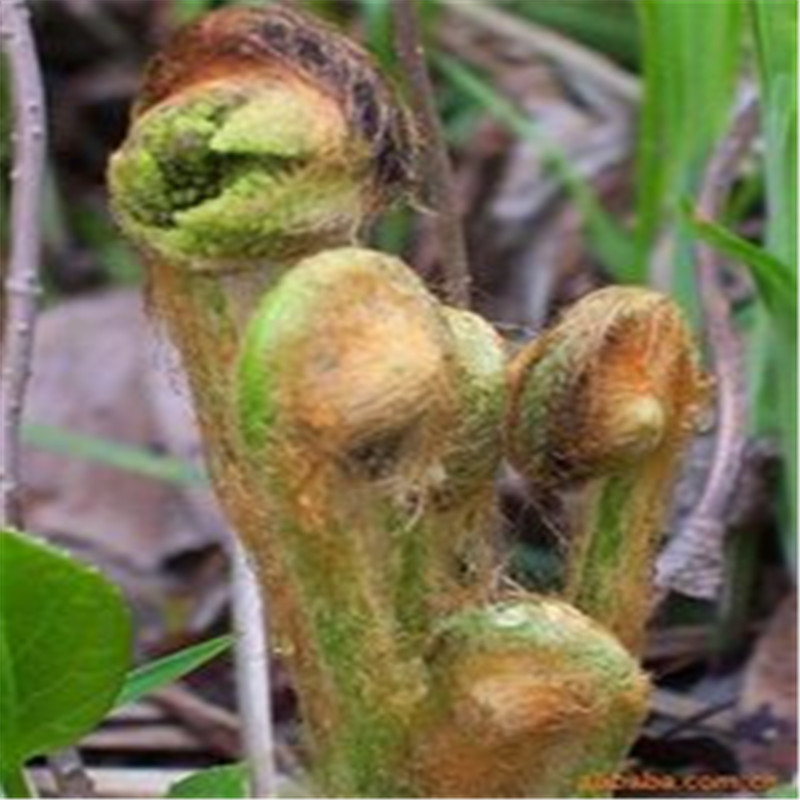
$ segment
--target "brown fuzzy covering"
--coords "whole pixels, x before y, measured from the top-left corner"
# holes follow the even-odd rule
[[[574,796],[581,775],[591,771],[613,770],[628,747],[646,711],[649,689],[647,678],[609,633],[564,603],[534,596],[492,608],[457,632],[444,631],[431,659],[438,705],[433,705],[421,719],[415,777],[424,797],[547,797]],[[522,637],[513,629],[525,629]]]
[[[245,440],[237,407],[237,361],[247,354],[242,328],[261,325],[246,305],[232,302],[232,283],[246,276],[227,276],[224,290],[217,277],[163,264],[153,273],[152,304],[183,353],[208,451],[215,487],[267,587],[282,649],[295,678],[320,779],[328,791],[361,791],[383,785],[377,762],[396,781],[415,708],[426,693],[419,653],[433,621],[442,614],[485,598],[490,564],[482,557],[465,585],[454,551],[461,552],[464,533],[456,526],[469,525],[470,537],[485,536],[492,502],[491,482],[500,446],[468,483],[456,481],[466,505],[436,512],[436,504],[448,482],[448,465],[461,466],[458,451],[470,413],[462,379],[470,371],[459,359],[453,333],[438,303],[407,268],[395,260],[370,251],[342,248],[299,263],[267,296],[280,306],[280,298],[305,298],[281,323],[265,329],[264,347],[256,351],[266,382],[254,381],[255,392],[264,391],[264,419],[275,413],[260,445]],[[360,726],[370,724],[376,744],[365,747],[362,734],[349,738]],[[359,768],[374,776],[367,783]]]
[[[512,399],[508,427],[508,447],[513,460],[540,487],[556,483],[562,486],[600,476],[639,461],[650,452],[679,450],[693,429],[698,410],[706,396],[706,383],[698,369],[694,344],[689,330],[676,305],[666,295],[640,288],[613,287],[595,292],[568,309],[559,323],[525,348],[511,364]],[[526,415],[535,413],[542,423],[533,442],[524,436]],[[644,404],[651,413],[640,413]],[[536,399],[537,409],[528,407]],[[653,413],[653,405],[662,409]]]
[[[708,383],[697,365],[697,352],[688,327],[676,305],[668,297],[647,289],[612,287],[591,294],[569,309],[555,326],[521,352],[511,366],[512,399],[507,432],[508,451],[515,465],[529,476],[538,495],[569,490],[576,510],[569,537],[566,597],[603,622],[633,648],[639,648],[650,605],[649,594],[653,558],[660,539],[664,505],[676,473],[678,461],[708,395]]]
[[[395,101],[392,91],[367,54],[332,26],[282,5],[274,4],[264,8],[232,7],[206,15],[180,31],[149,64],[134,110],[135,119],[152,107],[199,83],[236,79],[245,82],[262,80],[305,84],[331,99],[348,124],[354,136],[369,143],[374,167],[374,191],[382,198],[392,197],[410,185],[413,172],[414,133],[410,115]]]
[[[150,306],[182,353],[216,490],[266,589],[282,650],[296,682],[319,789],[332,795],[495,796],[569,792],[580,768],[614,767],[629,742],[644,707],[645,682],[635,663],[609,634],[563,604],[525,599],[525,622],[536,635],[524,641],[504,639],[507,620],[488,606],[492,562],[487,544],[493,505],[492,477],[501,457],[506,400],[502,347],[481,319],[443,309],[405,265],[379,253],[342,246],[354,232],[335,229],[335,235],[256,259],[241,271],[202,269],[149,256]],[[699,382],[682,324],[659,297],[623,291],[584,302],[520,358],[512,372],[512,406],[507,438],[513,458],[543,488],[592,483],[645,463],[626,524],[632,532],[628,568],[645,573],[661,494],[688,429]],[[320,157],[334,159],[321,173],[337,174],[358,141],[362,160],[345,178],[363,180],[365,214],[375,213],[410,180],[413,134],[407,117],[362,51],[331,28],[279,5],[263,9],[232,8],[208,15],[179,34],[149,66],[134,120],[223,84],[288,87],[317,108],[331,137]],[[576,534],[570,591],[579,602],[593,531],[589,522]],[[441,629],[471,610],[488,614],[489,626],[455,639]],[[641,580],[623,599],[641,605]],[[602,612],[616,625],[618,607]],[[609,662],[619,681],[608,684]],[[601,502],[587,491],[587,508]],[[298,264],[295,256],[317,253]]]

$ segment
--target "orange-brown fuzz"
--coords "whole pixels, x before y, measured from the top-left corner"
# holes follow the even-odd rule
[[[581,766],[583,743],[603,737],[603,720],[618,720],[624,746],[644,707],[645,682],[634,668],[630,686],[607,700],[602,680],[555,652],[475,650],[443,669],[432,691],[422,661],[422,646],[430,641],[429,617],[460,610],[487,592],[489,564],[479,530],[490,514],[492,457],[464,481],[471,487],[458,512],[449,509],[444,465],[471,459],[459,436],[472,429],[459,417],[460,385],[452,334],[434,301],[414,279],[357,270],[330,289],[312,317],[296,324],[297,338],[281,342],[281,357],[292,369],[280,376],[279,421],[270,427],[272,453],[267,464],[246,439],[235,403],[239,388],[235,368],[258,299],[300,255],[344,243],[338,228],[333,235],[275,255],[278,265],[252,261],[245,272],[202,271],[148,253],[151,305],[182,353],[217,492],[250,553],[269,596],[281,648],[296,681],[313,756],[325,754],[332,783],[322,789],[371,785],[421,796],[500,796],[569,791],[562,765]],[[699,381],[691,356],[675,356],[685,332],[667,313],[658,325],[635,309],[618,320],[589,304],[572,314],[566,337],[575,340],[547,410],[546,449],[531,456],[515,440],[512,446],[531,476],[549,486],[553,474],[588,485],[634,463],[642,474],[629,518],[635,541],[630,544],[629,568],[645,572],[663,493],[688,428]],[[364,161],[361,211],[370,217],[410,184],[413,134],[407,117],[361,50],[324,25],[275,4],[268,9],[232,8],[209,15],[180,34],[151,64],[133,116],[137,119],[221,85],[290,87],[317,110],[327,145],[316,155],[345,165],[356,141]],[[555,329],[515,364],[513,420],[519,417],[525,380],[564,332]],[[441,579],[442,589],[420,604],[422,639],[403,621],[396,586],[411,579],[413,597]],[[479,576],[473,587],[460,588],[454,576],[453,542],[474,541]],[[401,442],[391,474],[374,473],[366,455],[387,429]],[[440,501],[438,526],[454,525],[432,545],[423,536],[403,551],[404,540]],[[577,533],[570,584],[581,581],[581,557],[593,532]],[[631,579],[618,593],[625,603],[642,604],[642,582]],[[567,622],[583,632],[581,616],[570,609]],[[618,625],[620,606],[604,612],[611,625]],[[405,566],[422,557],[421,577]],[[372,742],[381,725],[387,741]],[[590,630],[612,648],[613,638]],[[334,664],[340,645],[345,657]]]
[[[707,381],[698,368],[695,345],[680,312],[666,296],[644,289],[614,287],[589,295],[567,311],[560,322],[521,352],[511,368],[512,400],[507,436],[513,463],[531,478],[534,492],[542,494],[570,490],[575,511],[568,535],[569,543],[565,597],[607,625],[632,649],[639,650],[648,613],[652,564],[661,535],[664,506],[677,469],[678,458],[694,428],[699,410],[707,398]],[[614,544],[603,545],[598,537],[617,538]]]
[[[374,195],[373,210],[376,214],[392,198],[408,189],[412,181],[412,164],[416,137],[409,113],[395,101],[391,91],[365,52],[334,28],[313,17],[300,14],[285,6],[273,5],[268,8],[230,7],[207,15],[179,32],[149,64],[133,112],[135,119],[157,104],[174,99],[187,90],[219,81],[239,83],[244,88],[259,84],[301,86],[329,102],[320,102],[320,114],[333,120],[344,118],[353,138],[363,139],[371,145],[373,157],[372,191]]]
[[[273,6],[268,9],[230,8],[208,15],[182,31],[150,62],[132,115],[136,122],[158,107],[187,100],[221,84],[240,86],[246,92],[262,86],[292,87],[317,107],[321,125],[329,129],[329,155],[347,151],[354,139],[366,141],[373,149],[365,190],[373,199],[367,204],[375,214],[392,198],[406,189],[411,177],[412,146],[409,114],[398,106],[367,56],[326,25],[284,7]],[[262,582],[268,587],[278,644],[295,677],[314,750],[314,736],[324,739],[338,716],[297,586],[290,579],[288,565],[278,557],[270,540],[272,510],[238,445],[239,432],[231,415],[233,369],[240,349],[240,335],[263,291],[275,281],[275,265],[266,263],[249,275],[194,274],[184,263],[166,263],[142,243],[148,263],[148,294],[151,309],[178,348],[187,373],[215,487],[233,525],[246,542]]]
[[[580,777],[585,771],[609,769],[625,751],[646,711],[650,685],[631,660],[628,674],[620,677],[619,662],[612,666],[595,662],[590,645],[580,652],[566,644],[563,650],[543,644],[494,644],[446,656],[439,675],[440,705],[429,718],[421,718],[416,779],[424,797],[574,797]],[[519,604],[535,604],[537,617],[545,627],[551,620],[564,626],[565,636],[612,642],[608,633],[560,602],[531,597]]]

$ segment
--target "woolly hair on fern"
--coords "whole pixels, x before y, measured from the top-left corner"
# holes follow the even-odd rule
[[[510,360],[505,345],[483,318],[440,303],[402,261],[362,246],[360,236],[393,200],[412,190],[416,137],[407,113],[363,50],[329,26],[280,5],[214,11],[179,33],[147,67],[127,138],[109,164],[109,183],[116,217],[147,262],[149,306],[182,353],[217,495],[251,557],[298,693],[314,791],[329,796],[572,796],[586,773],[617,770],[646,712],[648,683],[633,654],[641,640],[648,573],[665,494],[701,392],[693,347],[679,314],[666,298],[643,290],[610,289],[581,301],[561,322]],[[585,499],[562,598],[506,590],[497,580],[494,477],[505,454],[530,477],[537,492],[577,486]],[[615,590],[638,610],[627,620]]]
[[[147,68],[127,139],[110,163],[109,178],[115,211],[123,228],[143,249],[168,262],[181,262],[191,270],[226,272],[262,266],[264,259],[277,262],[354,241],[362,227],[410,182],[412,128],[407,113],[392,99],[391,90],[359,47],[325,24],[280,5],[267,10],[247,7],[225,9],[206,16],[179,32]]]
[[[570,532],[565,598],[608,627],[633,651],[640,650],[650,607],[650,582],[667,498],[683,451],[707,394],[707,382],[699,367],[690,331],[677,306],[661,293],[637,287],[610,287],[588,295],[566,311],[559,322],[517,354],[511,366],[512,402],[506,428],[509,460],[529,478],[535,494],[570,489],[577,519]]]

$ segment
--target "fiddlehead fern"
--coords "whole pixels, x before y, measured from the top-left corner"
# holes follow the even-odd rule
[[[247,460],[250,484],[260,487],[274,518],[269,533],[290,580],[297,588],[315,656],[315,685],[300,686],[319,702],[325,685],[333,689],[313,728],[326,733],[317,760],[325,786],[361,794],[412,791],[403,778],[414,712],[428,690],[420,650],[435,614],[455,601],[447,595],[456,583],[452,554],[458,532],[445,525],[435,506],[442,491],[456,492],[462,476],[453,472],[464,424],[480,427],[467,411],[492,428],[502,404],[503,361],[490,352],[482,371],[464,362],[448,314],[401,262],[376,252],[352,248],[327,251],[299,263],[266,297],[248,329],[239,365],[238,404],[243,453]],[[476,466],[480,477],[469,482],[468,493],[479,493],[484,504],[491,504],[492,463]],[[486,407],[467,407],[476,384],[488,383],[496,395]],[[472,332],[488,350],[496,346],[491,331]],[[483,460],[499,460],[499,441],[492,456],[482,451]],[[394,782],[380,783],[380,775],[392,775]]]
[[[146,249],[171,262],[182,262],[192,270],[233,271],[262,266],[264,260],[281,261],[353,241],[364,225],[409,183],[412,133],[406,115],[361,51],[332,29],[282,6],[267,10],[235,8],[209,15],[178,34],[147,69],[127,141],[112,160],[109,176],[116,212],[125,230]]]
[[[447,619],[440,628],[431,660],[432,698],[422,719],[417,778],[426,796],[451,797],[559,797],[584,796],[581,779],[588,774],[605,775],[614,772],[630,746],[643,717],[647,705],[648,683],[633,659],[610,633],[567,604],[535,596],[486,607],[470,609]]]
[[[109,176],[116,216],[148,260],[150,305],[183,354],[217,492],[254,561],[298,689],[318,790],[336,796],[571,794],[584,771],[613,769],[634,736],[646,704],[646,681],[635,661],[609,632],[560,600],[504,594],[493,585],[493,479],[505,445],[540,492],[575,484],[585,488],[587,510],[570,558],[569,599],[635,645],[642,624],[626,625],[608,587],[633,570],[625,602],[640,602],[665,483],[688,429],[699,382],[685,328],[665,300],[651,293],[616,289],[587,300],[515,360],[509,384],[503,343],[482,318],[441,305],[401,261],[357,246],[359,233],[411,182],[414,137],[408,119],[364,54],[335,31],[281,6],[229,9],[209,15],[177,36],[148,68],[128,138],[112,161]]]
[[[692,431],[706,390],[688,328],[678,308],[665,296],[647,289],[612,287],[589,295],[567,311],[560,322],[521,352],[512,365],[512,408],[507,429],[509,455],[539,493],[572,490],[577,519],[570,534],[565,597],[616,633],[629,647],[639,648],[649,610],[649,589],[653,559],[659,542],[664,505],[683,448]]]

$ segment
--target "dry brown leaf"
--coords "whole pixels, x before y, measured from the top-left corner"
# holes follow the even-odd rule
[[[773,773],[783,780],[789,780],[795,773],[797,766],[797,600],[796,592],[791,592],[776,609],[764,632],[758,640],[746,671],[737,712],[738,754],[743,771],[751,773]]]
[[[201,447],[185,399],[174,396],[169,380],[157,375],[152,331],[143,313],[141,295],[133,289],[95,294],[66,302],[41,316],[33,361],[34,370],[27,398],[26,422],[53,426],[158,453],[197,458]],[[24,452],[25,517],[28,527],[67,544],[71,543],[117,562],[125,562],[138,569],[152,570],[172,555],[219,540],[223,526],[206,490],[192,490],[191,501],[183,488],[84,459],[28,446]]]

